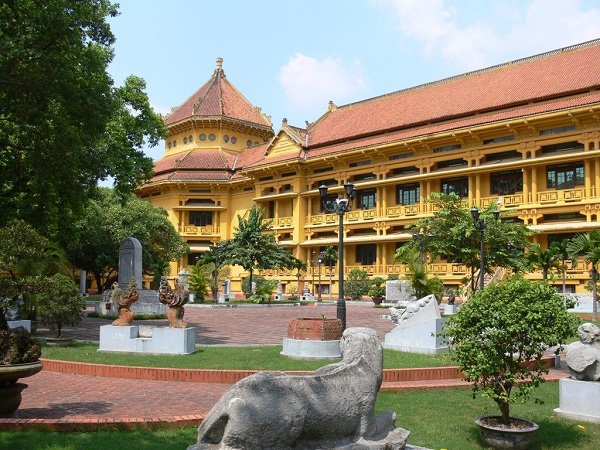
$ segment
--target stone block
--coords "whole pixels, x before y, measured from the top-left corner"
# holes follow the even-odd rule
[[[129,326],[118,326],[106,325],[100,327],[100,344],[99,351],[140,353],[157,354],[189,354],[195,352],[195,341],[196,335],[194,327],[182,328],[157,327],[153,328],[151,333],[146,332],[140,333],[139,326],[135,325]],[[140,337],[142,336],[152,336],[150,337]]]
[[[444,353],[448,351],[448,348],[441,337],[436,335],[442,331],[443,319],[436,319],[423,320],[413,324],[409,324],[408,321],[401,327],[399,326],[385,335],[384,348],[395,350],[417,353],[431,354]]]
[[[575,420],[600,423],[600,382],[594,381],[581,381],[570,378],[564,378],[559,381],[559,407],[554,410],[557,415],[563,417]]]
[[[283,350],[281,354],[290,358],[307,359],[332,359],[341,357],[340,340],[304,340],[285,338],[283,340]]]

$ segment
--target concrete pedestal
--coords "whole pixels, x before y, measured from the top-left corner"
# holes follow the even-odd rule
[[[8,320],[7,323],[8,323],[8,327],[11,329],[19,327],[24,327],[29,332],[31,332],[31,320]]]
[[[190,354],[195,352],[195,337],[196,339],[195,327],[181,328],[158,327],[152,328],[152,337],[140,337],[139,326],[135,325],[127,326],[120,326],[106,325],[100,327],[100,342],[99,351],[140,353],[159,354]]]
[[[303,340],[284,338],[283,341],[283,350],[281,354],[292,358],[305,359],[336,359],[341,357],[340,340]]]
[[[403,327],[399,326],[385,335],[384,348],[408,352],[428,354],[444,353],[448,351],[448,347],[444,343],[442,338],[436,335],[442,331],[443,319],[431,319],[424,322],[412,324],[407,324]]]
[[[444,306],[444,315],[453,315],[457,313],[457,305],[453,304],[452,305],[448,304],[447,304],[445,305]]]
[[[315,297],[313,295],[307,294],[305,294],[300,297],[301,302],[302,301],[315,301]]]
[[[600,382],[588,381],[581,381],[570,378],[564,378],[559,381],[559,407],[554,410],[556,415],[574,420],[600,423]]]

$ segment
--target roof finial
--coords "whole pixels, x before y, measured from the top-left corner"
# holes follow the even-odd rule
[[[223,58],[219,57],[216,60],[216,70],[221,71],[222,69]]]

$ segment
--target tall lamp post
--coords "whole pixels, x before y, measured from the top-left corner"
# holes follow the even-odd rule
[[[480,212],[474,204],[470,211],[474,222],[475,227],[480,233],[480,280],[479,278],[480,286],[480,290],[484,289],[485,258],[485,250],[484,246],[485,242],[485,238],[484,234],[487,227],[486,220],[482,217],[480,217]],[[497,209],[493,211],[493,218],[497,221],[499,217],[499,210]]]
[[[325,185],[320,185],[319,190],[322,207],[325,211],[339,215],[339,239],[338,250],[339,272],[339,297],[337,303],[337,318],[342,321],[342,328],[346,330],[346,303],[344,297],[344,255],[343,232],[343,220],[344,214],[352,209],[352,202],[356,195],[356,190],[352,182],[345,182],[344,187],[346,198],[338,198],[330,204],[327,204],[327,197],[328,187]]]
[[[324,259],[324,253],[325,252],[321,251],[318,256],[317,263],[318,261],[318,301],[322,301],[321,292],[321,264],[323,263]]]

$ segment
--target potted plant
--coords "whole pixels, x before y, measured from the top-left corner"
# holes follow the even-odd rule
[[[559,345],[575,334],[578,322],[577,318],[569,316],[560,297],[549,284],[532,282],[516,276],[499,283],[489,285],[472,297],[461,309],[458,314],[449,317],[442,334],[448,341],[452,358],[458,363],[459,369],[472,384],[474,397],[478,392],[484,397],[494,400],[499,407],[500,415],[479,417],[476,421],[480,428],[480,437],[485,445],[495,448],[525,449],[531,442],[533,432],[539,427],[535,423],[510,416],[510,405],[518,400],[524,401],[531,397],[533,389],[544,382],[544,375],[548,373],[542,354],[548,347]]]
[[[40,321],[49,326],[50,330],[57,330],[57,337],[47,339],[47,345],[66,346],[71,344],[72,339],[62,335],[62,328],[66,325],[75,325],[80,322],[87,303],[83,297],[79,292],[78,288],[72,279],[62,274],[54,274],[48,281],[48,288],[42,293],[38,295],[38,316]]]
[[[371,281],[370,287],[369,288],[368,295],[372,297],[373,302],[377,305],[381,304],[385,297],[386,291],[385,284],[384,286],[385,280],[381,277],[374,277]]]

